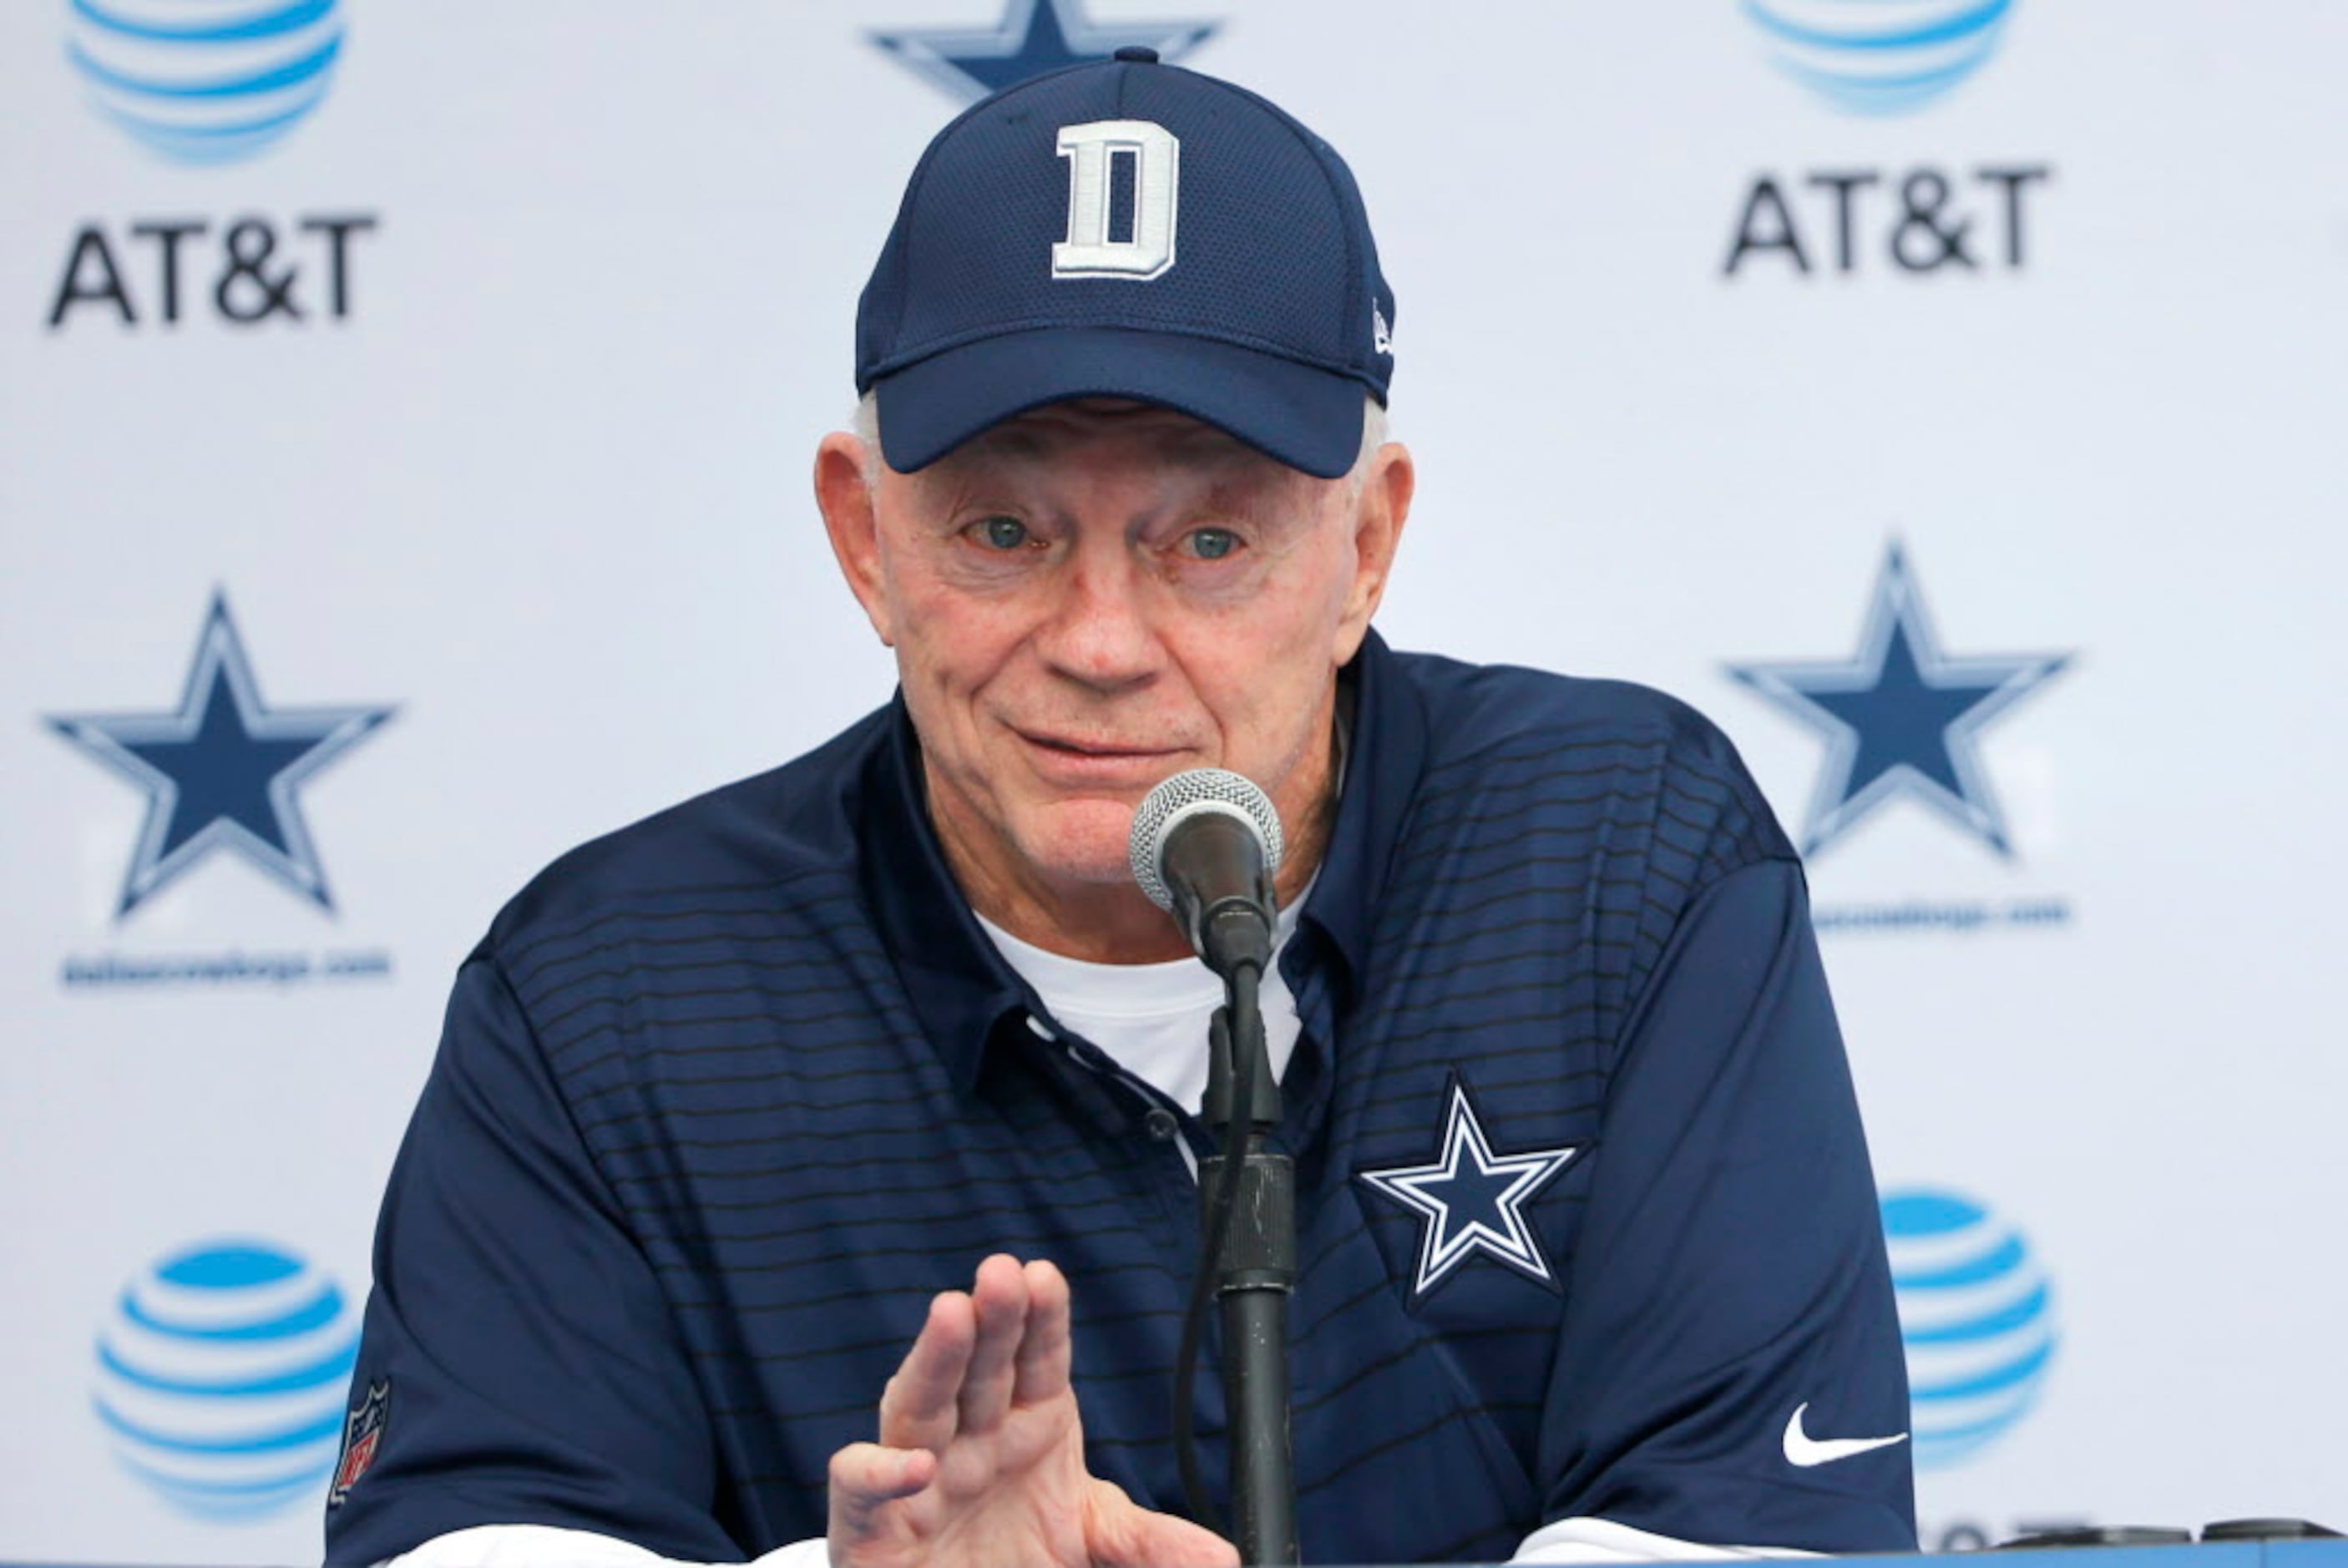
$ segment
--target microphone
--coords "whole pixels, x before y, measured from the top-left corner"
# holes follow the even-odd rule
[[[1197,1465],[1193,1402],[1207,1304],[1219,1297],[1224,1346],[1222,1375],[1229,1421],[1231,1536],[1247,1565],[1299,1563],[1285,1309],[1298,1269],[1292,1161],[1268,1142],[1281,1114],[1280,1094],[1265,1048],[1259,987],[1270,961],[1275,903],[1273,880],[1284,849],[1278,815],[1262,789],[1241,775],[1206,768],[1178,773],[1151,789],[1137,810],[1128,841],[1130,865],[1144,893],[1173,915],[1200,958],[1224,981],[1228,1002],[1210,1021],[1204,1118],[1214,1129],[1220,1153],[1199,1161],[1201,1254],[1183,1318],[1172,1403],[1174,1441],[1185,1494],[1195,1518],[1221,1529]]]
[[[1138,883],[1153,903],[1172,913],[1196,952],[1212,971],[1229,981],[1238,967],[1249,965],[1261,974],[1270,959],[1275,905],[1273,882],[1283,851],[1282,832],[1276,810],[1263,790],[1243,776],[1220,769],[1195,769],[1172,775],[1151,789],[1137,810],[1128,838],[1129,862]]]

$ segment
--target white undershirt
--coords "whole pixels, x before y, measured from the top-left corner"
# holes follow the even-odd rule
[[[1035,990],[1050,1016],[1091,1042],[1128,1072],[1193,1115],[1201,1108],[1207,1078],[1207,1043],[1211,1016],[1225,999],[1224,984],[1195,955],[1162,963],[1134,965],[1102,964],[1073,958],[1028,944],[978,914],[978,923],[1009,965]],[[1282,1078],[1303,1026],[1277,960],[1293,932],[1304,898],[1302,894],[1276,917],[1272,963],[1263,975],[1258,996],[1267,1053],[1275,1082]]]

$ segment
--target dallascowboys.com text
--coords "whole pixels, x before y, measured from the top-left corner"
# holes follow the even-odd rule
[[[394,968],[390,953],[378,950],[314,953],[297,951],[252,952],[234,950],[224,953],[166,954],[107,954],[67,956],[61,967],[60,981],[69,990],[112,989],[149,989],[180,986],[289,987],[311,984],[388,979]]]
[[[1936,932],[1968,933],[1993,929],[2053,929],[2071,924],[2075,914],[2067,898],[2041,898],[2009,902],[1911,900],[1878,903],[1852,903],[1820,906],[1814,911],[1813,923],[1818,932]]]

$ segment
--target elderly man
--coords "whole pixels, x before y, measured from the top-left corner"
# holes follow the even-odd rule
[[[1175,1346],[1193,1262],[1206,1025],[1221,990],[1127,871],[1128,826],[1149,787],[1193,765],[1238,770],[1268,790],[1290,840],[1264,1013],[1297,1170],[1301,1274],[1291,1316],[1303,1548],[1318,1561],[1561,1560],[1913,1547],[1901,1356],[1866,1155],[1794,856],[1725,739],[1689,710],[1642,689],[1393,654],[1370,630],[1413,497],[1412,460],[1382,435],[1395,312],[1352,178],[1334,150],[1264,100],[1132,51],[1008,89],[947,127],[917,169],[859,315],[860,428],[821,443],[815,490],[842,573],[901,670],[897,702],[791,765],[682,806],[564,857],[505,910],[459,975],[441,1050],[388,1191],[345,1452],[328,1505],[329,1561],[429,1567],[787,1557],[850,1568],[1035,1568],[1231,1563],[1229,1545],[1183,1517],[1169,1428]],[[1197,1390],[1207,1472],[1220,1475],[1223,1409],[1210,1372]]]

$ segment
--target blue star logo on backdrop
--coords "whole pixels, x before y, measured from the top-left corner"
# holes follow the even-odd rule
[[[280,883],[332,911],[324,870],[300,810],[297,788],[396,714],[393,706],[271,709],[264,703],[223,593],[214,594],[177,710],[160,714],[52,716],[46,721],[61,737],[148,792],[148,811],[116,913],[118,920],[220,848],[235,851]]]
[[[1081,0],[1010,0],[1002,21],[995,28],[911,29],[870,32],[869,38],[957,98],[971,102],[1042,73],[1074,65],[1108,59],[1122,46],[1148,46],[1169,63],[1187,54],[1218,31],[1219,22],[1094,24],[1086,15]]]
[[[1454,1078],[1448,1093],[1438,1157],[1431,1163],[1359,1171],[1359,1178],[1373,1190],[1421,1216],[1423,1230],[1412,1299],[1421,1298],[1460,1264],[1480,1253],[1534,1280],[1558,1289],[1554,1270],[1522,1213],[1523,1206],[1560,1173],[1580,1151],[1579,1147],[1563,1147],[1509,1155],[1494,1155],[1462,1079]]]
[[[2071,655],[1946,655],[1931,627],[1919,584],[1898,542],[1892,542],[1877,582],[1857,654],[1844,661],[1731,665],[1726,672],[1826,738],[1829,748],[1805,827],[1803,853],[1812,855],[1832,845],[1874,809],[1894,799],[1910,799],[1929,807],[2004,857],[2013,853],[2001,811],[1978,755],[1979,734],[1992,721],[2066,667]]]

